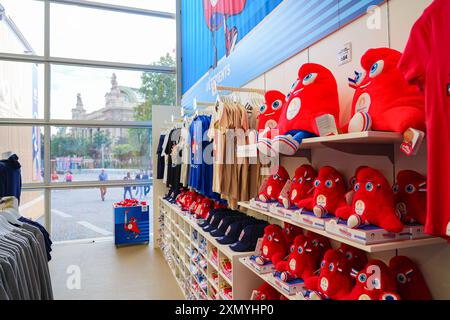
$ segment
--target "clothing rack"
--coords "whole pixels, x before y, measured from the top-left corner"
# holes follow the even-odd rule
[[[217,86],[217,91],[227,91],[245,93],[254,93],[264,95],[266,94],[266,91],[264,89],[248,88],[231,87],[227,86]]]

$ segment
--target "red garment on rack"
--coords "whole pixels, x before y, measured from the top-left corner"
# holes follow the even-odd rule
[[[428,151],[428,181],[427,185],[428,199],[426,233],[443,237],[450,241],[450,190],[449,186],[450,178],[450,71],[450,0],[435,0],[426,10],[414,26],[411,32],[410,38],[399,66],[407,80],[420,86],[424,91],[426,102],[427,139]]]

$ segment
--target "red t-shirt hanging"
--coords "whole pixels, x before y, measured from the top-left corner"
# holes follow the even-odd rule
[[[450,0],[435,0],[425,11],[421,17],[416,23],[411,32],[410,38],[399,66],[407,80],[418,85],[424,90],[426,101],[428,160],[428,204],[426,232],[433,235],[449,238],[450,232],[450,108]]]

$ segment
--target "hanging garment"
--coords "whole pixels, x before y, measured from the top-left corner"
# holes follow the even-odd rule
[[[169,155],[165,152],[168,142],[169,142],[170,132],[167,134],[166,134],[162,147],[162,155],[164,159],[164,166],[163,179],[163,183],[166,184],[167,182],[168,168],[169,162]]]
[[[419,85],[424,90],[426,101],[427,144],[428,150],[427,214],[426,233],[437,236],[445,237],[450,241],[450,205],[447,200],[450,196],[450,190],[447,185],[450,178],[450,146],[448,142],[450,138],[449,130],[450,124],[450,34],[447,30],[450,30],[450,0],[435,0],[425,11],[413,28],[406,48],[399,66],[408,81]]]
[[[189,131],[190,122],[186,121],[185,122],[181,131],[180,145],[182,154],[182,161],[180,177],[180,181],[183,187],[188,187],[189,181],[189,176],[191,153],[191,141]]]
[[[4,160],[0,160],[0,198],[7,196],[14,196],[20,201],[22,183],[21,174],[21,164],[19,163],[19,159],[17,155],[13,153],[8,159]]]
[[[166,135],[165,134],[161,134],[159,140],[157,151],[157,178],[158,180],[162,180],[164,177],[164,169],[165,163],[163,155],[162,156],[163,150],[163,146]]]

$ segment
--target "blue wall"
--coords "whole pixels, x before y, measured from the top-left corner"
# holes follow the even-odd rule
[[[215,83],[222,85],[240,87],[282,62],[307,48],[314,43],[339,29],[344,25],[366,13],[369,6],[382,4],[385,0],[248,0],[244,12],[228,19],[228,27],[237,26],[239,33],[238,44],[229,57],[225,57],[225,39],[223,27],[217,32],[216,42],[219,54],[219,62],[217,68],[210,69],[214,62],[213,37],[206,23],[203,10],[203,1],[197,0],[182,0],[182,53],[183,57],[182,72],[183,97],[182,106],[189,109],[194,98],[200,101],[215,101],[215,96],[210,84]]]

